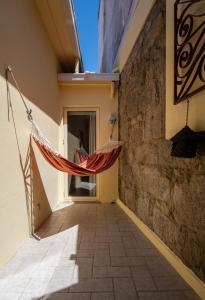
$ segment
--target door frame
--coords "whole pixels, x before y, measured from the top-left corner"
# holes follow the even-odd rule
[[[100,109],[101,108],[93,106],[89,107],[76,106],[78,107],[70,106],[72,107],[68,107],[64,108],[63,115],[64,136],[63,138],[64,140],[64,155],[67,159],[68,157],[68,152],[67,133],[67,129],[68,125],[67,120],[68,122],[67,116],[67,112],[71,111],[82,112],[87,112],[92,111],[96,113],[96,149],[100,148],[99,147],[100,127],[99,129],[100,123]],[[99,174],[96,175],[96,196],[69,196],[68,193],[68,175],[69,174],[65,173],[64,178],[64,200],[67,201],[73,201],[71,202],[80,201],[99,201],[100,189],[100,185]]]

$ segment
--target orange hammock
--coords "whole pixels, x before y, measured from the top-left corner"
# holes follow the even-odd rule
[[[122,147],[120,144],[109,152],[105,153],[95,153],[90,156],[82,162],[79,164],[70,161],[66,159],[59,154],[57,154],[53,151],[47,147],[37,139],[34,136],[33,139],[44,157],[52,166],[61,171],[64,172],[77,176],[89,176],[91,175],[100,173],[108,169],[114,164],[118,157],[120,153]]]
[[[60,171],[71,174],[77,176],[88,176],[100,173],[110,168],[114,164],[118,157],[121,151],[122,147],[122,142],[110,142],[110,146],[113,146],[109,152],[108,150],[103,152],[103,150],[96,152],[89,156],[83,154],[78,150],[76,150],[76,154],[78,157],[79,163],[75,163],[65,158],[58,152],[54,149],[49,141],[45,137],[33,120],[32,121],[32,136],[33,140],[44,157],[52,166]]]
[[[117,142],[111,151],[95,153],[90,156],[83,156],[82,153],[77,153],[80,163],[75,163],[70,161],[63,157],[53,148],[48,140],[44,136],[33,120],[32,112],[27,106],[14,75],[10,67],[7,67],[5,74],[6,78],[7,86],[8,103],[10,103],[10,94],[8,78],[9,74],[11,74],[22,101],[25,107],[27,115],[29,120],[32,124],[32,136],[34,141],[38,147],[40,151],[44,157],[52,166],[61,171],[77,176],[88,176],[100,173],[110,168],[114,164],[118,157],[120,153],[122,148],[122,142]]]

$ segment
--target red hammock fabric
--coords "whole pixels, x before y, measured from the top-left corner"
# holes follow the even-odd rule
[[[118,146],[109,152],[105,153],[94,153],[94,154],[90,156],[82,162],[80,164],[74,163],[66,159],[61,156],[56,154],[51,150],[40,142],[39,141],[39,140],[34,137],[33,138],[33,139],[44,157],[52,166],[61,171],[64,172],[77,176],[89,176],[91,175],[100,173],[108,169],[114,164],[118,157],[121,151],[122,147],[121,145]]]
[[[75,152],[75,160],[77,163],[78,164],[82,163],[90,157],[86,154],[84,153],[83,153],[79,150],[77,149]]]

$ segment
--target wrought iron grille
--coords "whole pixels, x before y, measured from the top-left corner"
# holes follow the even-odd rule
[[[174,21],[175,26],[174,31],[174,57],[175,61],[174,64],[175,68],[174,73],[174,105],[184,100],[205,89],[205,0],[176,0],[174,7]]]

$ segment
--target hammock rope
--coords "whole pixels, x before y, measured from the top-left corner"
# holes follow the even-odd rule
[[[108,169],[113,166],[120,154],[122,147],[122,142],[116,141],[111,140],[113,132],[114,127],[113,127],[109,142],[105,145],[99,150],[95,151],[92,155],[88,156],[83,155],[80,150],[76,149],[76,153],[79,158],[79,163],[72,162],[62,156],[51,144],[38,127],[33,119],[32,110],[28,108],[22,93],[20,89],[16,79],[10,67],[6,68],[6,79],[8,83],[9,75],[10,74],[19,93],[22,101],[26,110],[28,120],[32,123],[32,127],[31,136],[41,153],[47,162],[55,168],[60,171],[76,176],[88,176],[100,173]]]
[[[22,94],[17,81],[14,75],[10,66],[8,66],[6,70],[6,80],[8,84],[9,77],[9,73],[10,73],[16,87],[18,91],[22,101],[26,110],[27,116],[29,121],[32,121],[33,119],[32,114],[32,110],[28,108],[28,107],[24,99],[23,94]]]

